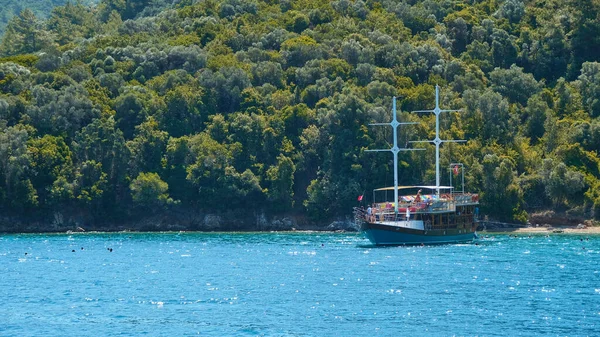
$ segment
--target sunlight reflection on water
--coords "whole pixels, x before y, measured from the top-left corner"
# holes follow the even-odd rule
[[[331,233],[88,233],[72,235],[0,235],[0,284],[4,297],[0,312],[1,336],[59,335],[63,336],[100,335],[118,335],[125,331],[132,335],[221,335],[333,336],[410,335],[597,335],[600,312],[599,236],[591,236],[584,242],[576,235],[532,236],[487,235],[474,244],[416,247],[364,248],[370,244],[359,234]]]

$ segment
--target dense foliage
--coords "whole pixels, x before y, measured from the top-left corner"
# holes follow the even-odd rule
[[[70,209],[87,212],[103,219],[152,212],[171,207],[212,210],[259,209],[269,213],[305,212],[323,219],[349,214],[358,194],[392,183],[391,155],[369,153],[364,150],[390,146],[390,128],[368,127],[368,123],[388,121],[392,96],[398,96],[402,111],[432,108],[435,84],[441,85],[444,107],[463,110],[442,116],[443,139],[468,139],[467,144],[444,144],[442,166],[455,162],[465,163],[467,188],[481,193],[482,212],[498,219],[525,221],[528,211],[554,209],[586,216],[600,217],[600,107],[599,0],[460,1],[454,0],[397,1],[343,0],[247,1],[181,0],[168,7],[164,1],[138,0],[103,0],[94,8],[72,3],[54,9],[46,21],[25,10],[9,22],[0,50],[0,205],[5,213],[28,214]],[[401,184],[435,183],[433,146],[419,144],[427,150],[401,154]],[[421,123],[401,129],[401,143],[432,138],[434,115],[401,113],[402,120]]]
[[[25,9],[30,9],[38,18],[47,18],[54,8],[58,6],[62,6],[66,4],[68,0],[3,0],[0,9],[0,37],[5,32],[5,28],[12,17],[17,15]],[[99,0],[79,0],[80,3],[89,5],[97,3]],[[74,3],[78,1],[70,1]]]

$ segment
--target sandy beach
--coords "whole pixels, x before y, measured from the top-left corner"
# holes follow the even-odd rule
[[[534,233],[545,234],[557,234],[561,233],[572,234],[600,234],[600,226],[589,226],[585,228],[568,227],[564,226],[545,227],[539,226],[541,227],[525,227],[510,229],[494,229],[487,231],[482,231],[479,233],[513,233],[530,234]]]

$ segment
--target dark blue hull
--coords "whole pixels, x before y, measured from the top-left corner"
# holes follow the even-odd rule
[[[474,229],[456,229],[434,230],[419,230],[374,224],[365,224],[362,229],[366,237],[375,245],[410,245],[433,244],[445,244],[471,242],[475,239],[475,234]]]

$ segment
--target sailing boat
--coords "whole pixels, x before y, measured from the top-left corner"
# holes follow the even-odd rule
[[[401,123],[397,121],[396,106],[396,97],[393,98],[393,120],[389,123],[376,123],[370,125],[390,125],[393,129],[393,145],[392,149],[374,150],[369,151],[388,151],[393,153],[394,159],[394,186],[375,189],[373,193],[373,200],[376,201],[376,193],[394,192],[394,199],[390,201],[376,202],[366,210],[359,208],[354,209],[355,219],[365,236],[375,245],[402,245],[439,244],[469,242],[475,238],[479,211],[479,194],[465,193],[464,188],[464,169],[460,170],[463,176],[462,191],[455,191],[454,186],[440,186],[440,176],[439,149],[441,144],[445,142],[463,142],[458,140],[441,140],[439,136],[439,115],[443,112],[448,112],[456,110],[441,110],[439,106],[439,88],[436,84],[436,102],[434,109],[414,112],[433,112],[436,117],[436,138],[431,141],[423,141],[435,144],[436,148],[436,185],[398,186],[398,153],[402,151],[411,151],[419,149],[399,148],[397,144],[397,126],[416,123]],[[450,177],[458,171],[462,164],[454,162],[451,166]]]

